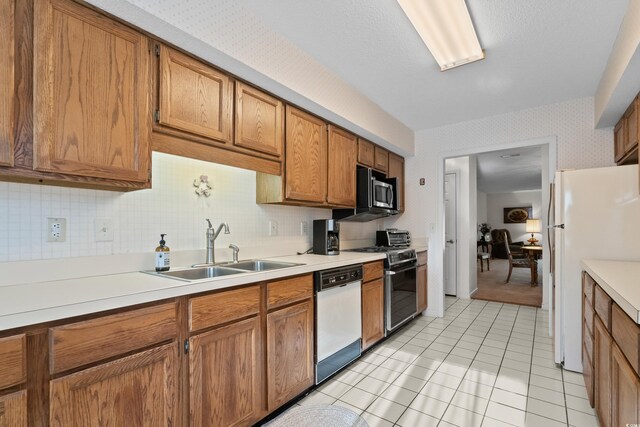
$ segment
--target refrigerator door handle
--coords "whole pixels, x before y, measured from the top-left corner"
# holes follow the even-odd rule
[[[565,224],[561,224],[557,225],[551,225],[547,226],[547,229],[552,229],[556,228],[565,229]]]

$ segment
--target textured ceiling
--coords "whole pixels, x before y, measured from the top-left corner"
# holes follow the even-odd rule
[[[617,34],[628,0],[466,0],[487,59],[442,73],[395,0],[326,0],[322,1],[278,0],[89,0],[97,5],[170,40],[186,49],[193,45],[199,46],[200,55],[205,44],[226,54],[260,74],[259,85],[271,80],[393,143],[395,133],[404,139],[407,133],[388,118],[394,118],[412,130],[420,130],[547,104],[594,95]],[[172,41],[169,27],[179,30],[191,37]],[[268,89],[280,94],[285,91],[272,84]],[[380,131],[395,126],[393,132]],[[379,111],[366,103],[381,107]],[[148,15],[157,21],[147,20]]]
[[[477,190],[487,193],[498,193],[528,190],[540,190],[542,181],[542,151],[540,147],[525,147],[512,149],[489,152],[477,155]]]

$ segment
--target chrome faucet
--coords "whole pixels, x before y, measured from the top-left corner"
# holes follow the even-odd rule
[[[229,248],[233,250],[233,263],[238,263],[239,261],[238,262],[239,247],[233,244],[231,244],[230,243]]]
[[[221,223],[218,228],[215,232],[211,223],[209,219],[206,219],[208,226],[206,233],[207,244],[206,248],[207,250],[206,255],[206,259],[205,264],[210,265],[215,264],[215,252],[214,243],[219,234],[224,227],[225,231],[225,234],[230,234],[229,227],[227,223]]]

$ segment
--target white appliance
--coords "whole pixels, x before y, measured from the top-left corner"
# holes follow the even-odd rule
[[[564,368],[582,373],[581,350],[582,309],[581,304],[581,260],[587,259],[640,260],[640,228],[638,224],[640,209],[638,165],[623,166],[556,172],[550,211],[555,210],[555,224],[550,224],[548,241],[552,256],[551,272],[552,298],[550,315],[554,338],[554,355],[556,363],[564,363]]]
[[[336,269],[320,271],[315,273],[316,299],[316,384],[321,382],[361,355],[362,322],[361,309],[361,288],[363,272],[361,264]]]

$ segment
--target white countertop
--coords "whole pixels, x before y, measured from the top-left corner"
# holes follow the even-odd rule
[[[376,253],[372,254],[349,252],[343,252],[334,256],[312,255],[294,255],[263,259],[306,264],[299,266],[261,272],[250,272],[210,279],[188,282],[137,272],[77,278],[71,279],[0,286],[0,331],[45,322],[138,304],[202,292],[296,275],[353,264],[364,263],[385,258],[385,254]]]
[[[588,259],[582,261],[582,265],[587,272],[613,300],[616,304],[622,308],[635,322],[640,324],[640,286],[638,286],[638,279],[640,276],[640,262],[627,261],[595,260]]]

